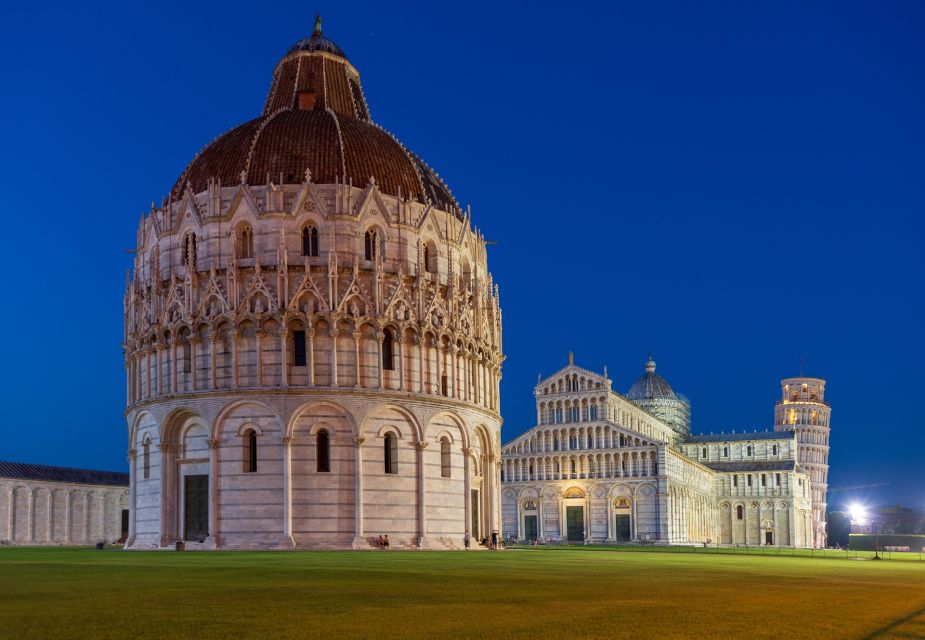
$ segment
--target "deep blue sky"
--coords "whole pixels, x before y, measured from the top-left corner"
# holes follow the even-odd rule
[[[651,350],[662,375],[692,399],[695,431],[769,428],[781,377],[798,374],[800,354],[807,374],[826,377],[833,410],[831,485],[845,487],[889,482],[886,487],[832,493],[832,500],[900,501],[925,509],[923,389],[925,134],[925,5],[915,1],[821,4],[778,2],[486,3],[278,2],[38,3],[15,0],[0,4],[0,46],[4,249],[0,254],[7,282],[2,315],[5,459],[117,469],[125,467],[124,387],[121,351],[123,286],[139,214],[165,193],[196,151],[216,135],[260,113],[275,63],[291,43],[309,33],[314,9],[322,12],[326,30],[360,71],[374,117],[439,171],[494,245],[489,264],[501,287],[506,355],[502,388],[505,441],[533,425],[535,376],[559,369],[572,349],[579,364],[597,371],[607,364],[616,390],[626,391]]]

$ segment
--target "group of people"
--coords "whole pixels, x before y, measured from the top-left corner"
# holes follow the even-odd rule
[[[481,544],[493,550],[498,550],[500,546],[498,531],[492,532],[490,540],[486,537],[481,540]],[[388,549],[390,545],[389,536],[380,534],[377,539],[377,547],[381,549]],[[464,545],[466,550],[470,549],[471,539],[469,531],[467,530],[464,536]]]

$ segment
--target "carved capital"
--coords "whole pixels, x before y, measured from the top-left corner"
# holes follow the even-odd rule
[[[201,338],[197,335],[194,334],[189,336],[188,341],[193,345],[201,343]]]
[[[363,334],[359,331],[352,331],[352,336],[356,342],[359,342]]]
[[[292,444],[293,438],[292,436],[285,436],[282,438],[282,442],[284,446],[288,447]]]
[[[286,329],[285,327],[280,329],[279,333],[279,337],[282,339],[287,339],[290,334],[290,332],[287,327]]]
[[[385,334],[382,332],[377,332],[376,334],[376,338],[377,342],[381,344],[384,342],[385,338]]]
[[[353,440],[354,444],[358,447],[362,445],[366,438],[362,437],[354,437]]]
[[[423,451],[429,444],[429,442],[425,441],[421,440],[423,441],[416,441],[414,444],[416,448],[420,451]]]
[[[339,335],[340,334],[339,330],[335,329],[331,329],[329,333],[329,336],[334,339],[336,339]]]
[[[474,449],[469,447],[462,448],[462,452],[466,455],[471,455],[474,453]]]
[[[210,449],[215,449],[219,448],[221,443],[220,440],[216,439],[208,439],[207,442]]]
[[[262,330],[256,330],[255,333],[256,338],[260,339],[265,338],[267,334],[266,331]]]

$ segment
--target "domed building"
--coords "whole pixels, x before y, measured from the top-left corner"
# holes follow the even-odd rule
[[[817,378],[789,378],[782,381],[783,399],[775,407],[774,430],[690,434],[690,403],[655,372],[655,362],[649,357],[644,373],[624,396],[614,391],[605,367],[603,374],[578,366],[570,353],[567,365],[535,385],[536,425],[502,446],[502,523],[505,536],[523,541],[541,540],[554,543],[699,544],[806,547],[825,546],[825,510],[830,409],[823,399],[825,381]]]
[[[468,531],[475,539],[499,529],[500,445],[501,310],[487,263],[485,241],[437,173],[387,131],[373,122],[358,72],[317,21],[311,36],[294,44],[276,65],[262,115],[234,128],[207,145],[181,174],[161,207],[154,206],[138,223],[136,261],[125,292],[125,353],[131,509],[128,548],[165,548],[181,541],[196,548],[369,548],[379,535],[389,535],[392,547],[457,548]]]
[[[625,397],[644,409],[667,424],[682,437],[690,434],[691,414],[689,401],[682,395],[675,392],[666,380],[655,372],[656,364],[650,355],[645,365],[645,373],[630,388]]]

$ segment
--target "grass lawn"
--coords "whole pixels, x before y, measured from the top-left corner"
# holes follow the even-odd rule
[[[192,638],[475,638],[493,640],[508,638],[772,638],[925,638],[925,562],[910,562],[606,550],[591,553],[572,549],[489,552],[236,552],[200,553],[96,551],[88,549],[0,549],[0,638]]]

